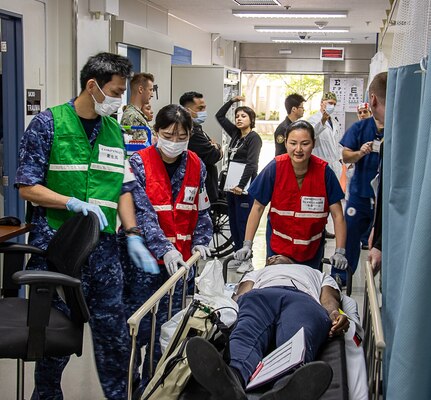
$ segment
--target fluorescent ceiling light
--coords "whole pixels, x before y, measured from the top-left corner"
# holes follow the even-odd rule
[[[299,27],[277,26],[255,26],[254,29],[258,32],[288,32],[286,33],[306,32],[315,33],[319,32],[336,33],[349,32],[349,27],[327,28],[320,29],[316,27]]]
[[[300,39],[278,38],[271,38],[271,41],[275,43],[289,43],[308,44],[306,43],[312,44],[335,43],[339,44],[346,43],[351,43],[353,39]]]
[[[232,10],[232,14],[237,17],[252,18],[346,18],[348,13],[345,11],[317,11],[295,10],[275,10],[277,11],[264,10],[260,11],[256,10],[249,11],[241,10]]]
[[[271,6],[275,5],[277,6],[281,6],[280,2],[277,0],[233,0],[235,3],[241,6]]]

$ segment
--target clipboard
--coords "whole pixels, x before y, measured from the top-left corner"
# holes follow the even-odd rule
[[[245,169],[246,164],[237,162],[231,161],[228,168],[226,179],[223,191],[231,191],[234,187],[238,186]],[[251,177],[244,188],[245,195],[250,185]]]
[[[249,390],[262,385],[284,374],[288,371],[304,363],[305,353],[305,338],[304,329],[302,326],[293,337],[268,355],[259,363],[245,390]]]

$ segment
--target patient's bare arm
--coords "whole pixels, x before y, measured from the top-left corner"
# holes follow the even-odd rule
[[[238,298],[242,295],[248,292],[253,289],[254,283],[253,281],[244,281],[240,283],[237,291],[232,297],[234,301],[238,301]]]
[[[349,322],[345,314],[340,314],[339,310],[340,306],[340,293],[335,289],[329,286],[323,286],[321,293],[320,300],[321,305],[327,310],[328,314],[332,321],[332,326],[329,335],[331,337],[342,334],[342,333],[347,331],[349,327]]]

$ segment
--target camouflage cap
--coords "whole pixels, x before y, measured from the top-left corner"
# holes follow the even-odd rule
[[[335,93],[331,92],[325,92],[322,97],[322,101],[328,100],[332,100],[337,101],[337,97],[336,97]]]

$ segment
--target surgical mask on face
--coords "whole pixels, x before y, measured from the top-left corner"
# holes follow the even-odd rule
[[[198,111],[200,112],[196,112],[197,116],[196,118],[193,118],[193,122],[200,125],[204,123],[207,117],[207,111]]]
[[[113,97],[109,96],[106,95],[99,86],[96,81],[95,82],[97,86],[100,91],[104,96],[105,97],[102,103],[97,102],[97,101],[93,95],[91,95],[94,101],[95,105],[95,112],[99,115],[104,116],[108,116],[114,113],[121,107],[122,103],[122,99],[120,98]]]
[[[327,104],[325,108],[327,114],[328,113],[330,115],[332,114],[335,108],[335,105],[331,104]]]
[[[174,158],[178,157],[181,153],[187,150],[188,146],[188,139],[187,141],[177,142],[173,142],[169,140],[163,138],[159,136],[157,140],[157,147],[161,150],[162,150],[165,155],[170,158]]]

